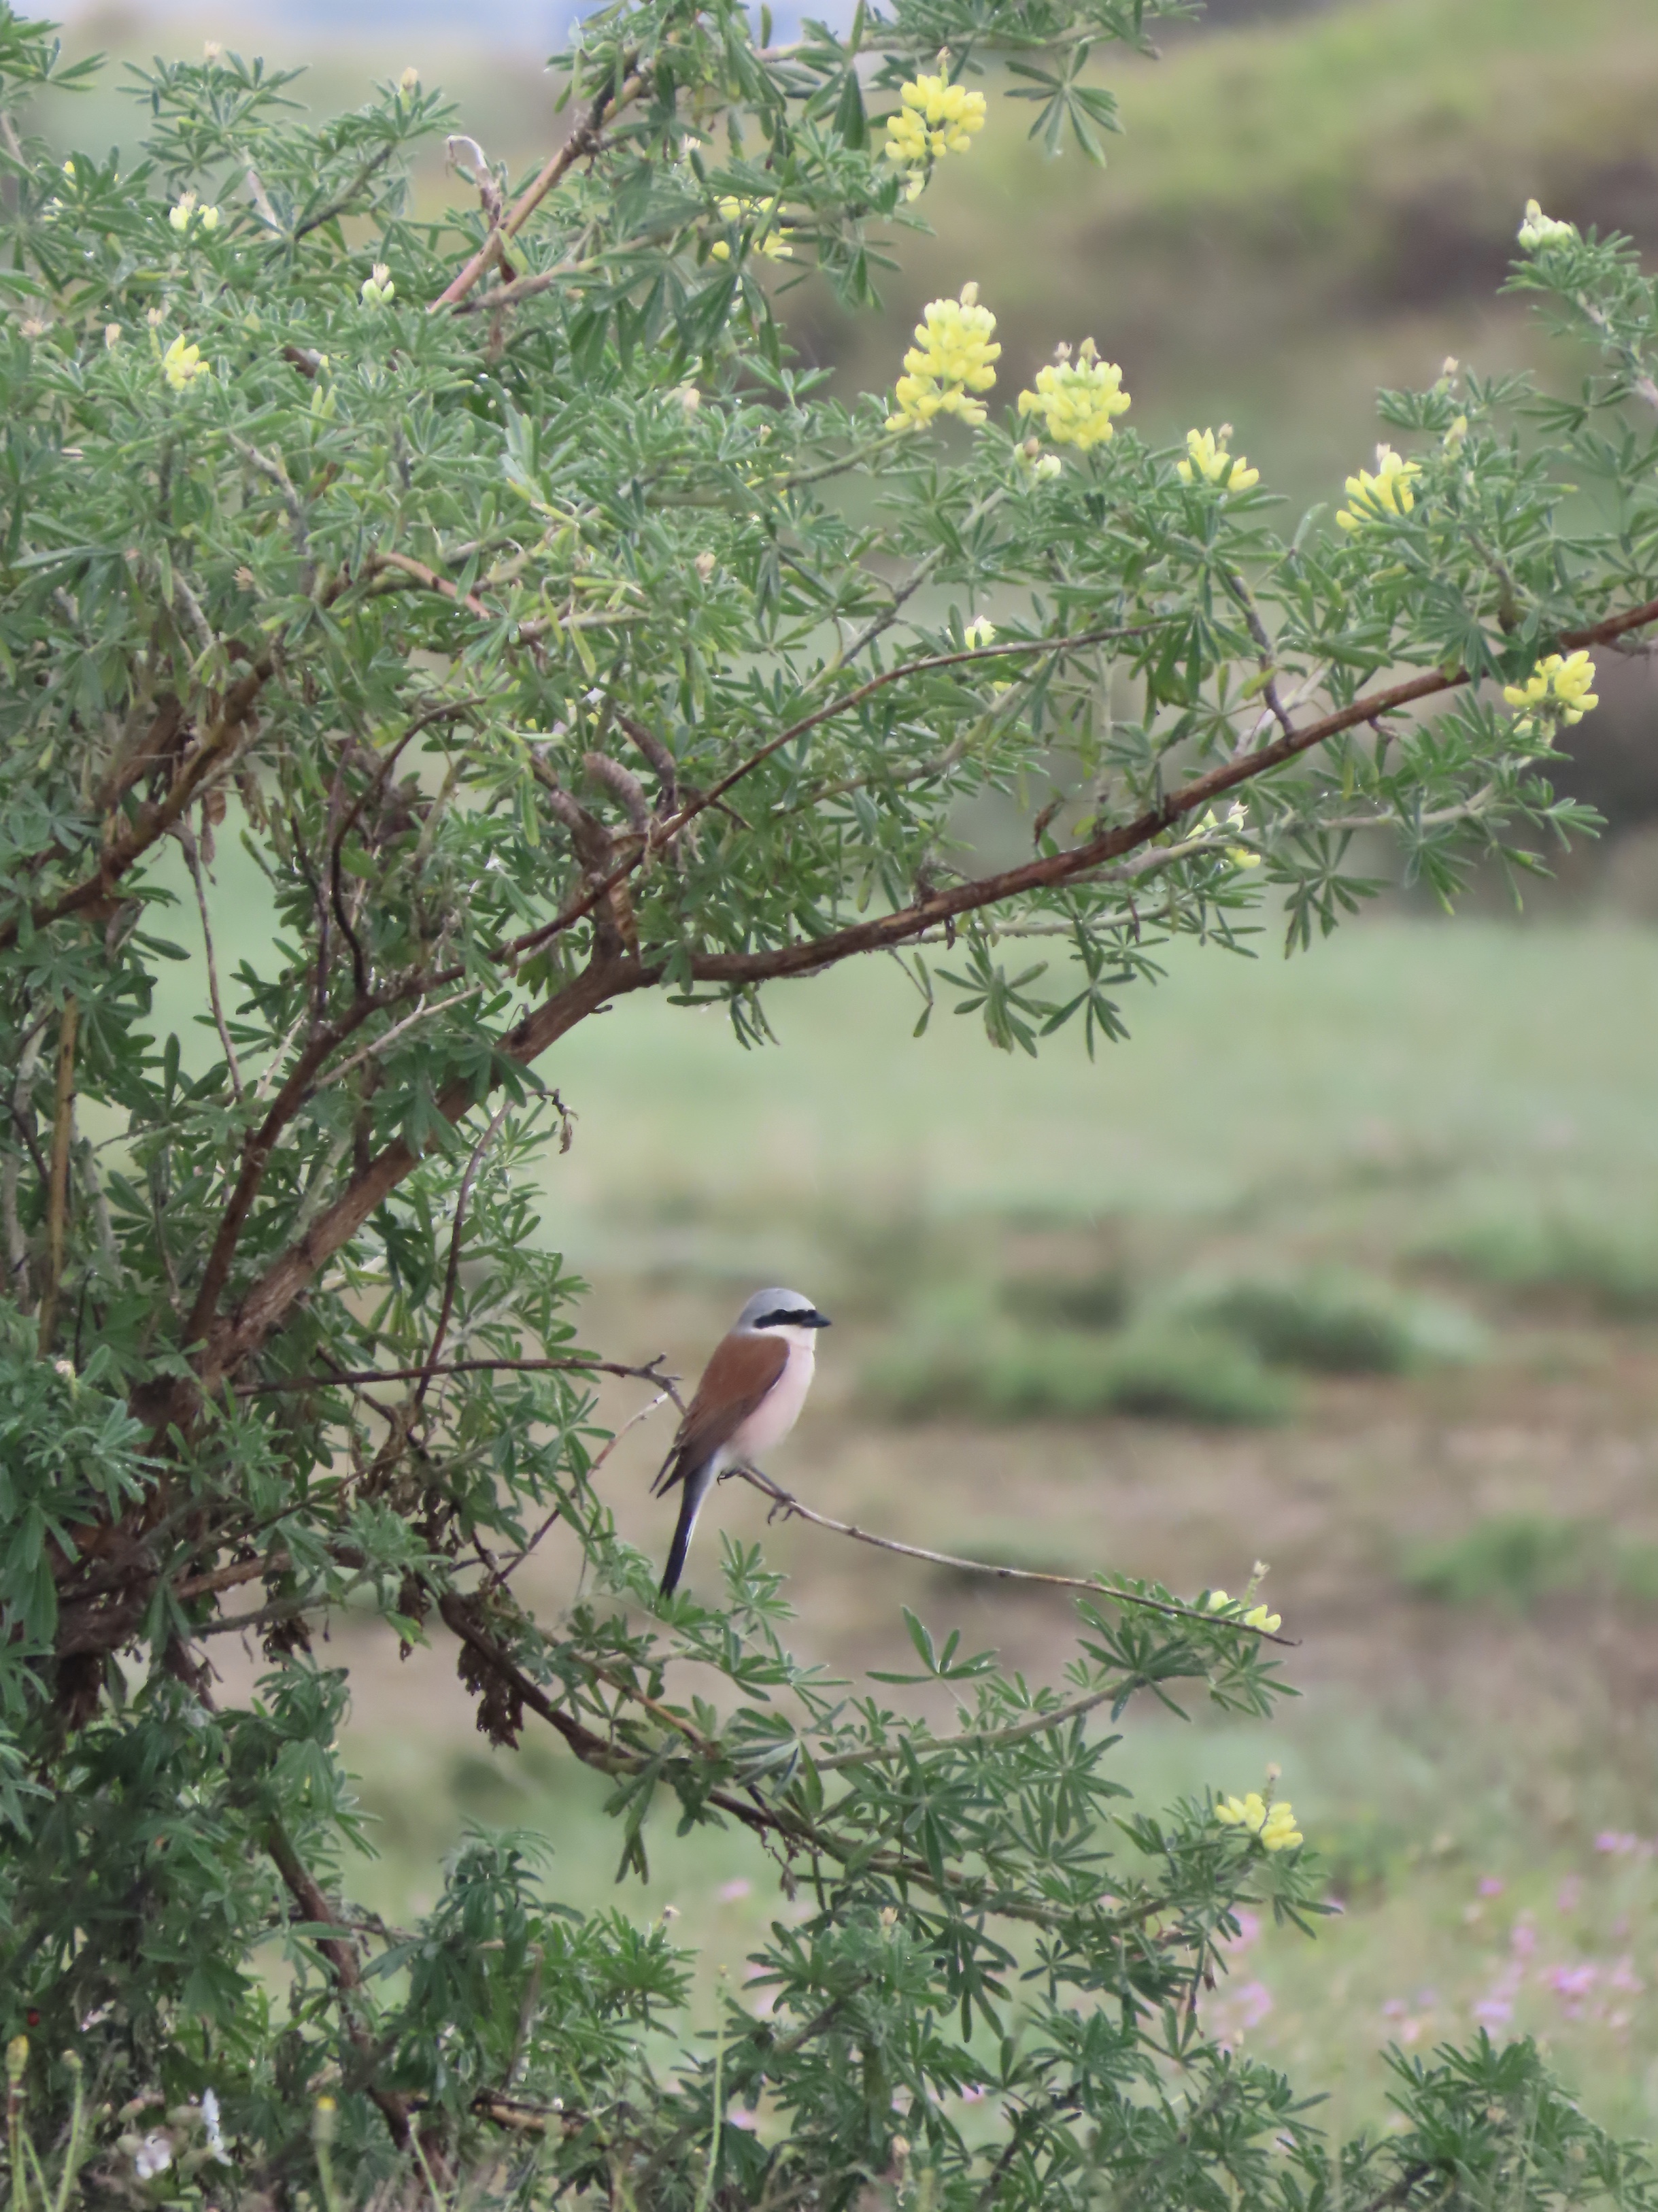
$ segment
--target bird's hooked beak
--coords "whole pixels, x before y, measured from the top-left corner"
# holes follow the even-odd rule
[[[811,1314],[794,1317],[794,1325],[817,1329],[828,1328],[833,1325],[830,1318],[814,1309]]]

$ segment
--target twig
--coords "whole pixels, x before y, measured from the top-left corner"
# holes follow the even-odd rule
[[[458,1192],[441,1301],[428,1355],[419,1371],[410,1408],[410,1419],[419,1411],[434,1376],[451,1317],[458,1281],[460,1248],[471,1192],[486,1153],[512,1108],[510,1099],[495,1113],[475,1146],[464,1172]]]
[[[276,485],[289,519],[296,553],[301,561],[301,590],[308,598],[315,582],[315,568],[309,556],[308,535],[305,508],[282,460],[264,454],[259,449],[232,433],[229,441],[248,465]]]
[[[73,1091],[76,1040],[78,1024],[78,1001],[72,994],[64,999],[59,1026],[48,1193],[46,1271],[41,1295],[38,1334],[39,1354],[44,1358],[51,1350],[64,1263],[70,1162],[73,1118]]]
[[[334,1069],[319,1078],[313,1088],[316,1092],[339,1082],[367,1061],[379,1057],[392,1042],[423,1019],[431,1018],[477,995],[483,987],[477,982],[431,1006],[427,1006],[422,999],[413,1011]]]
[[[380,2055],[353,2001],[362,1978],[355,1947],[312,1875],[301,1862],[280,1820],[273,1816],[265,1832],[266,1848],[303,1919],[319,1928],[343,1931],[319,1935],[312,1940],[332,1969],[350,2042],[371,2065]],[[409,2107],[400,2094],[378,2087],[371,2081],[367,2083],[368,2094],[384,2115],[394,2142],[400,2149],[410,2142]]]
[[[397,149],[390,142],[367,159],[342,195],[297,225],[293,231],[291,242],[296,244],[307,235],[339,216],[350,212],[358,193],[392,158]]]
[[[564,1371],[602,1374],[664,1385],[672,1397],[672,1381],[659,1373],[662,1354],[643,1367],[580,1357],[476,1358],[440,1364],[430,1370],[435,1375],[503,1371],[509,1372]],[[235,1385],[235,1395],[246,1396],[364,1384],[380,1384],[415,1379],[428,1370],[422,1364],[277,1377]]]
[[[1431,2161],[1418,2161],[1411,2164],[1393,2185],[1368,2201],[1357,2212],[1388,2212],[1388,2209],[1403,2203],[1418,2182],[1425,2179],[1435,2170]]]
[[[1257,647],[1259,665],[1263,678],[1261,690],[1272,715],[1286,738],[1293,738],[1296,732],[1289,714],[1277,690],[1278,669],[1272,641],[1265,628],[1246,581],[1222,563],[1217,569],[1224,586],[1242,610],[1251,636]]]
[[[507,217],[489,235],[428,309],[431,313],[456,304],[475,288],[509,240],[576,161],[602,150],[604,128],[644,89],[644,76],[633,73],[630,59],[622,64],[623,82],[613,94],[607,90],[596,96],[587,114],[519,198]]]
[[[309,1041],[257,1129],[249,1129],[243,1139],[241,1168],[222,1217],[185,1331],[185,1343],[194,1344],[204,1336],[229,1275],[240,1235],[281,1132],[306,1101],[312,1079],[334,1049],[378,1008],[379,998],[370,995],[359,999],[337,1022],[320,1029]]]
[[[810,1509],[756,1468],[744,1466],[731,1468],[719,1480],[742,1479],[773,1499],[774,1509],[791,1517],[800,1517],[829,1531],[884,1550],[935,1565],[1004,1580],[1010,1579],[1086,1591],[1115,1603],[1143,1608],[1166,1616],[1234,1630],[1286,1648],[1298,1648],[1298,1641],[1250,1625],[1238,1618],[1127,1591],[1097,1577],[1076,1577],[980,1561],[944,1553],[872,1534]]]
[[[211,1012],[226,1059],[234,1097],[240,1104],[243,1093],[240,1067],[223,1013],[209,909],[196,836],[187,818],[176,824],[176,830],[193,884],[203,936]]]

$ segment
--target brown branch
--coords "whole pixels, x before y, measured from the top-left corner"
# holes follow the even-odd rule
[[[431,568],[405,554],[377,550],[364,563],[364,576],[386,569],[404,573],[428,590],[434,591],[489,622],[499,619],[475,593],[465,593]]]
[[[988,878],[968,879],[886,916],[767,952],[704,956],[691,963],[694,980],[744,984],[814,972],[852,954],[887,948],[955,916],[1034,890],[1054,889],[1164,834],[1191,812],[1350,728],[1472,682],[1465,668],[1448,673],[1436,670],[1361,698],[1251,754],[1228,761],[1181,787],[1153,809],[1077,847],[1046,855]],[[1596,624],[1558,635],[1558,645],[1572,650],[1604,642],[1658,619],[1658,599]],[[756,754],[714,790],[720,792],[766,756]],[[670,823],[663,834],[673,834],[678,823]]]
[[[331,1051],[374,1012],[380,1002],[377,996],[359,999],[337,1021],[325,1027],[308,1042],[261,1123],[244,1137],[241,1170],[222,1218],[184,1335],[185,1346],[198,1342],[206,1334],[229,1275],[240,1237],[280,1133],[302,1104],[313,1079]]]
[[[671,1382],[659,1372],[662,1354],[642,1367],[578,1356],[529,1358],[476,1358],[441,1364],[430,1370],[435,1376],[478,1372],[531,1372],[554,1370],[594,1373],[662,1384]],[[272,1378],[235,1385],[235,1395],[243,1396],[413,1380],[428,1370],[423,1364],[386,1369],[379,1368]]]
[[[226,693],[216,719],[195,748],[181,758],[165,798],[144,804],[118,833],[106,837],[94,872],[66,891],[37,902],[29,911],[32,927],[38,931],[108,900],[118,879],[185,815],[214,772],[225,766],[264,687],[276,670],[276,657],[270,653],[256,663]],[[0,925],[0,950],[9,949],[16,940],[20,924],[15,920]],[[343,581],[329,597],[337,596]]]
[[[225,1056],[234,1097],[240,1104],[243,1091],[239,1065],[223,1012],[210,915],[197,839],[187,818],[179,823],[177,830],[194,887],[203,939],[211,1013]]]
[[[278,1575],[288,1571],[292,1564],[289,1555],[281,1551],[257,1559],[239,1562],[188,1578],[173,1587],[172,1595],[181,1602],[200,1595],[215,1594],[255,1579]]]
[[[952,919],[1029,891],[1055,888],[1156,838],[1222,794],[1284,763],[1335,734],[1470,682],[1469,671],[1430,672],[1358,700],[1246,757],[1226,763],[1189,781],[1154,809],[1078,847],[1042,856],[993,876],[940,889],[894,914],[762,952],[703,955],[691,963],[694,980],[746,984],[812,972],[855,953],[883,949]],[[202,1366],[202,1388],[210,1390],[264,1340],[330,1255],[349,1239],[418,1162],[416,1153],[399,1139],[378,1155],[252,1286],[235,1315],[216,1329]],[[593,963],[579,978],[537,1007],[500,1042],[501,1053],[525,1066],[600,1006],[660,981],[667,963],[629,957]],[[625,874],[790,738],[849,707],[882,684],[925,667],[999,656],[1004,648],[938,656],[889,672],[803,720],[684,807],[619,867]],[[1558,638],[1568,650],[1602,643],[1658,619],[1658,599]],[[574,908],[501,952],[505,957],[527,949],[579,918]],[[438,1102],[446,1115],[457,1121],[476,1102],[468,1090],[456,1086]],[[1054,651],[1089,641],[1090,635],[1067,640],[1020,641],[1009,650]],[[610,887],[608,879],[586,895],[593,902]]]
[[[230,1371],[261,1344],[329,1257],[350,1238],[404,1178],[418,1164],[419,1156],[400,1139],[377,1155],[249,1289],[234,1314],[215,1326],[200,1367],[201,1389],[210,1394]],[[616,993],[620,981],[637,969],[637,963],[592,969],[534,1011],[500,1042],[499,1051],[525,1066]],[[437,1101],[439,1110],[457,1123],[477,1102],[470,1085],[452,1085]]]
[[[266,1848],[303,1919],[320,1928],[341,1930],[313,1937],[318,1949],[332,1969],[348,2034],[355,2046],[372,2065],[381,2055],[352,2001],[363,1979],[355,1943],[296,1852],[280,1820],[273,1817],[265,1832]],[[406,2148],[410,2137],[408,2103],[399,2094],[375,2087],[372,2080],[367,2084],[369,2095],[383,2114],[395,2144]]]
[[[602,92],[592,102],[586,115],[518,199],[502,223],[494,230],[428,309],[429,313],[457,303],[470,293],[499,257],[505,245],[577,161],[602,151],[604,129],[637,97],[647,82],[641,74],[628,74],[616,93]]]
[[[39,1313],[38,1350],[43,1359],[51,1351],[64,1264],[73,1112],[75,1052],[78,1020],[78,1002],[74,995],[66,996],[60,1019],[48,1186],[47,1237],[46,1273]]]
[[[932,1564],[1003,1580],[1012,1580],[1082,1590],[1110,1601],[1208,1626],[1227,1627],[1287,1648],[1298,1648],[1298,1641],[1249,1625],[1240,1618],[1129,1592],[1097,1577],[1077,1577],[1018,1568],[943,1553],[872,1534],[810,1509],[758,1470],[745,1466],[732,1468],[719,1480],[742,1479],[774,1500],[774,1510],[874,1547]],[[1021,1723],[1021,1732],[1037,1733],[1037,1727]],[[1050,1726],[1052,1717],[1044,1717],[1038,1726]]]
[[[1394,2183],[1371,2198],[1360,2209],[1360,2212],[1388,2212],[1388,2209],[1404,2203],[1418,2184],[1435,2172],[1435,2166],[1430,2161],[1417,2161],[1409,2166]]]

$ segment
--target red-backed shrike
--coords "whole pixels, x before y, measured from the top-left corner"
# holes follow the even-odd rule
[[[712,1355],[653,1490],[654,1496],[682,1485],[680,1515],[660,1586],[662,1595],[672,1593],[679,1580],[700,1509],[711,1484],[727,1469],[744,1464],[776,1444],[793,1430],[814,1376],[816,1333],[830,1324],[805,1296],[774,1287],[755,1293]]]

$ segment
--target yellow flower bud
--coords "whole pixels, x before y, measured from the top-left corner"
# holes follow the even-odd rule
[[[1422,473],[1418,464],[1405,459],[1386,444],[1376,447],[1376,472],[1363,471],[1345,480],[1345,489],[1351,506],[1337,513],[1337,526],[1351,532],[1366,525],[1385,521],[1388,517],[1409,515],[1415,503],[1410,481]]]
[[[1242,456],[1233,458],[1224,448],[1230,426],[1223,426],[1221,432],[1192,429],[1187,434],[1187,458],[1176,464],[1176,473],[1187,485],[1201,481],[1224,491],[1245,491],[1259,483],[1259,471],[1249,467]]]
[[[1042,416],[1046,436],[1057,445],[1071,445],[1084,452],[1114,436],[1114,418],[1128,410],[1131,397],[1121,390],[1121,370],[1117,365],[1100,361],[1092,337],[1084,341],[1074,361],[1068,358],[1068,349],[1061,348],[1055,360],[1038,371],[1035,390],[1022,391],[1017,402],[1023,412]]]
[[[997,324],[993,313],[979,303],[976,283],[965,284],[958,300],[944,299],[930,302],[914,331],[915,344],[904,355],[904,374],[895,388],[895,409],[886,420],[888,428],[923,427],[941,414],[952,414],[973,426],[984,422],[987,409],[974,395],[992,388],[995,381],[994,362],[1003,349],[991,338]]]

